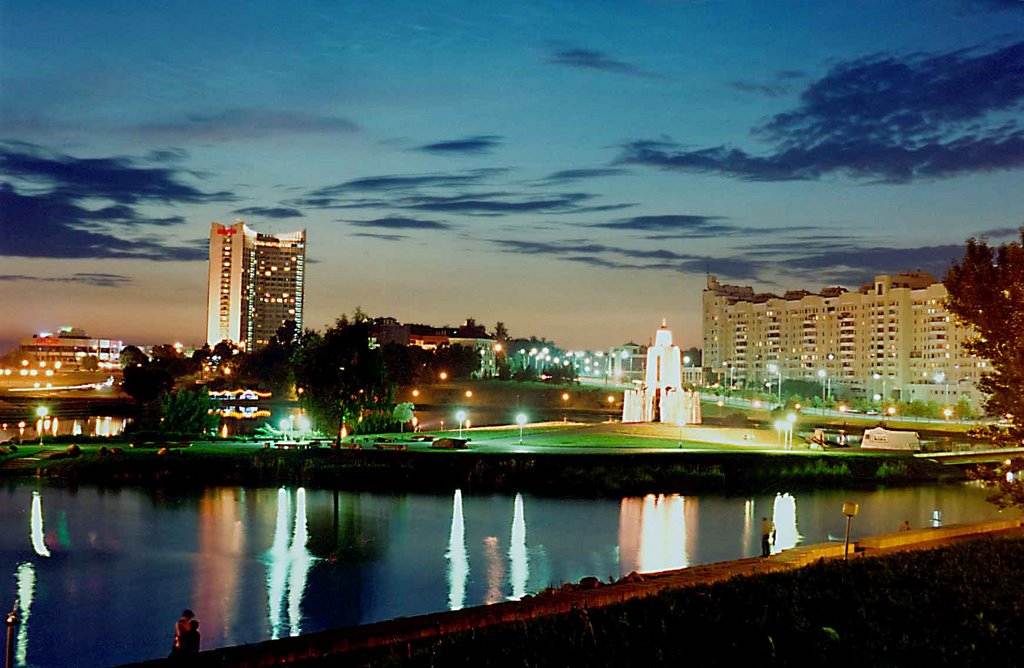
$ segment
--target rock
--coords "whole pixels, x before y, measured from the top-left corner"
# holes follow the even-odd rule
[[[583,589],[595,589],[600,587],[604,584],[597,578],[592,576],[582,578],[579,582],[579,587]]]

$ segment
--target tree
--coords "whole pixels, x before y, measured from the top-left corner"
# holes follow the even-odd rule
[[[161,395],[159,405],[160,417],[159,430],[164,432],[197,435],[205,434],[216,429],[220,421],[214,410],[214,406],[207,391],[201,387],[194,389],[182,389]]]
[[[1024,225],[1020,229],[1020,240],[994,248],[985,240],[968,239],[965,257],[950,268],[943,281],[948,292],[946,307],[960,322],[973,328],[976,334],[964,344],[967,352],[988,361],[988,371],[981,375],[978,386],[987,396],[984,405],[987,414],[1005,417],[1007,428],[988,427],[986,433],[998,446],[1013,447],[1024,445],[1024,358]],[[979,467],[974,473],[996,492],[990,499],[1002,507],[1013,505],[1024,506],[1024,482],[1019,475],[1007,475],[1024,470],[1024,457],[1012,457],[1002,464]]]
[[[404,424],[410,422],[414,416],[414,404],[410,402],[403,402],[396,404],[392,413],[392,419],[400,424],[400,431],[404,430]]]
[[[290,362],[293,350],[291,345],[283,345],[275,339],[271,339],[268,345],[262,347],[253,352],[240,354],[232,358],[234,368],[234,372],[239,383],[271,391],[276,395],[280,396],[288,393],[292,381]]]
[[[119,362],[122,369],[128,368],[130,366],[148,365],[149,360],[148,356],[137,347],[133,345],[129,345],[122,349],[119,356]]]
[[[159,397],[161,393],[169,391],[173,386],[173,377],[165,370],[154,366],[148,364],[135,364],[124,368],[122,386],[125,392],[141,405],[150,403]]]
[[[81,370],[86,371],[95,371],[99,370],[99,361],[97,356],[93,355],[86,355],[82,360],[80,366]]]
[[[349,434],[383,428],[391,420],[394,386],[387,380],[385,364],[381,348],[370,348],[370,331],[367,318],[351,323],[344,316],[322,334],[312,331],[305,332],[292,357],[292,368],[297,386],[302,389],[299,400],[324,432],[335,432],[339,441],[342,428],[347,426]]]

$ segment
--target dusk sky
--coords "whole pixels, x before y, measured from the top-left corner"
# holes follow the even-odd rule
[[[70,325],[134,343],[204,342],[209,223],[244,220],[260,232],[309,231],[305,326],[319,328],[359,305],[368,313],[435,325],[504,321],[513,336],[542,335],[566,347],[604,348],[631,340],[645,343],[664,316],[684,346],[700,344],[700,295],[706,272],[763,290],[856,286],[876,274],[918,268],[941,274],[971,234],[1007,242],[1024,220],[1024,2],[1017,0],[782,2],[709,0],[576,2],[83,2],[6,0],[0,6],[0,338],[4,348],[35,331]]]

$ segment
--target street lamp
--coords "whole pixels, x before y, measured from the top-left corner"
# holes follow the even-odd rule
[[[43,445],[43,422],[48,414],[48,408],[45,406],[40,406],[36,409],[36,413],[39,419],[37,432],[38,431],[40,439],[40,447],[44,446]]]
[[[520,430],[519,444],[522,445],[523,443],[523,429],[525,424],[527,420],[527,416],[521,413],[516,416],[516,421],[519,426]]]
[[[828,375],[826,369],[819,369],[817,372],[817,376],[821,379],[822,403],[822,415],[825,411],[826,401],[826,379]]]
[[[850,539],[850,530],[852,518],[858,514],[859,510],[859,504],[850,502],[843,503],[842,513],[846,516],[846,526],[844,552],[844,560],[848,559]]]
[[[462,439],[462,432],[463,424],[466,419],[467,415],[465,411],[459,411],[456,413],[456,417],[459,423],[459,438]]]
[[[778,402],[781,407],[782,403],[782,369],[780,365],[772,363],[768,366],[768,370],[770,373],[777,374],[778,378]]]

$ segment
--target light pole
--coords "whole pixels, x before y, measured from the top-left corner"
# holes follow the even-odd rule
[[[777,374],[778,378],[778,403],[781,407],[782,403],[782,369],[780,365],[773,363],[768,366],[768,370],[770,373]]]
[[[36,411],[38,418],[38,429],[40,441],[39,445],[42,447],[43,445],[43,426],[44,420],[48,414],[48,408],[45,406],[39,406]]]
[[[519,426],[520,430],[519,443],[521,446],[523,443],[523,429],[525,424],[527,420],[527,416],[521,413],[516,416],[516,421]]]
[[[844,560],[848,559],[850,538],[850,531],[852,518],[858,514],[859,510],[859,504],[855,503],[847,502],[843,504],[842,512],[846,517],[846,527],[844,551]]]
[[[15,627],[18,623],[18,618],[17,611],[19,604],[19,600],[15,600],[14,606],[10,612],[6,615],[6,637],[5,668],[13,668],[15,655]]]
[[[463,424],[467,416],[465,411],[457,411],[456,417],[459,423],[459,438],[462,439],[462,432]]]
[[[827,371],[824,369],[819,369],[817,372],[817,376],[821,379],[822,403],[822,413],[824,416],[826,404],[826,387],[825,380],[827,377]]]

